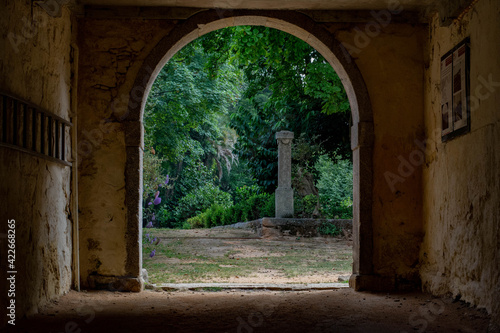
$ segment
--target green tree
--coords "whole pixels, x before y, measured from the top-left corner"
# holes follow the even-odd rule
[[[221,75],[212,75],[206,68],[209,57],[202,46],[202,38],[191,43],[174,55],[159,74],[153,85],[146,104],[144,117],[145,135],[145,144],[148,150],[154,151],[161,164],[161,173],[170,175],[171,187],[165,191],[162,203],[154,209],[164,212],[159,216],[170,221],[159,221],[166,225],[172,225],[178,218],[174,212],[181,199],[188,194],[207,187],[217,188],[224,174],[238,161],[233,151],[237,133],[228,127],[229,119],[228,111],[233,108],[240,96],[243,79],[241,71],[228,64],[221,65]],[[145,180],[150,178],[149,174],[145,173]],[[152,207],[145,206],[146,211]]]
[[[276,131],[292,130],[303,146],[316,147],[314,153],[294,159],[298,169],[317,174],[313,166],[321,152],[335,152],[340,156],[350,159],[349,136],[349,104],[340,80],[332,68],[319,53],[304,42],[288,34],[270,28],[245,26],[219,30],[206,35],[189,44],[175,55],[161,71],[151,90],[145,109],[144,124],[146,129],[145,142],[148,150],[155,150],[161,168],[160,175],[170,175],[171,187],[161,189],[162,201],[155,209],[161,217],[168,220],[164,225],[179,225],[182,221],[205,208],[209,204],[196,194],[228,192],[237,200],[241,187],[258,184],[257,193],[274,191],[276,184],[277,160]],[[150,199],[156,192],[145,195]],[[221,210],[218,205],[214,212]]]
[[[325,151],[335,152],[347,158],[351,157],[349,134],[349,103],[343,87],[339,78],[333,69],[317,51],[301,40],[289,34],[271,28],[243,26],[214,31],[204,40],[203,45],[211,56],[208,67],[215,76],[225,64],[230,63],[241,69],[245,76],[246,82],[242,98],[232,112],[230,125],[236,130],[240,138],[236,147],[240,158],[247,160],[253,175],[261,186],[269,192],[273,191],[276,185],[277,151],[274,135],[279,130],[291,130],[298,136],[305,135],[311,145],[319,144]]]

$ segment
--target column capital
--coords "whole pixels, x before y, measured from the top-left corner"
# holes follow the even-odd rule
[[[276,133],[276,139],[279,141],[283,141],[283,143],[288,144],[294,137],[294,132],[288,131],[281,131]]]

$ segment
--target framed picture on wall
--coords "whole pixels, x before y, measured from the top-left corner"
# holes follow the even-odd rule
[[[455,137],[466,133],[470,131],[470,106],[468,102],[468,96],[470,96],[470,41],[468,37],[460,43],[441,58],[441,129],[442,143]]]

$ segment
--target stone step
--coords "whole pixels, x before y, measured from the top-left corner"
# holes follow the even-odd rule
[[[230,289],[251,290],[267,290],[290,291],[326,290],[330,290],[343,288],[347,288],[350,286],[346,283],[327,283],[305,284],[274,284],[242,283],[178,283],[180,284],[171,283],[169,284],[147,284],[146,289],[154,290],[173,291],[198,290],[209,289],[219,289],[226,290]]]

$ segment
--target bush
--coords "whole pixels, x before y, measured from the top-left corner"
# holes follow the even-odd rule
[[[237,205],[234,205],[224,210],[224,212],[218,225],[228,225],[233,224],[238,222],[239,216],[236,216],[237,212],[238,213],[237,209]]]
[[[181,225],[188,219],[205,211],[213,205],[219,205],[225,208],[232,206],[232,199],[229,193],[224,192],[213,185],[207,184],[194,190],[179,200],[177,207],[175,208],[174,217],[178,224]]]
[[[158,157],[157,155],[153,154],[151,150],[147,149],[144,154],[143,169],[143,226],[147,225],[151,221],[155,227],[168,227],[168,223],[167,221],[170,217],[169,212],[165,204],[165,199],[167,191],[171,189],[171,185],[167,185],[169,176],[161,173],[161,165],[164,161],[164,159]],[[158,190],[159,196],[163,201],[157,205],[148,205],[155,199],[155,195]],[[155,216],[155,220],[153,222],[153,216]]]
[[[353,219],[352,206],[352,200],[349,198],[347,198],[338,203],[332,200],[328,200],[328,198],[320,198],[326,201],[321,201],[326,218],[345,219]]]
[[[157,227],[162,228],[174,228],[178,226],[177,224],[172,223],[171,219],[172,217],[172,212],[170,211],[165,207],[161,207],[156,214]]]
[[[225,210],[225,208],[217,204],[214,204],[205,212],[206,216],[204,220],[204,226],[207,228],[214,227],[212,226],[222,225],[222,218],[224,214]]]
[[[276,214],[275,207],[275,193],[271,194],[265,203],[262,209],[261,214],[262,216],[260,217],[275,217],[275,212]]]
[[[268,204],[272,197],[274,202],[274,197],[269,194],[263,193],[261,194],[257,194],[252,196],[244,202],[242,209],[242,213],[241,215],[242,221],[246,221],[255,220],[264,217],[264,209]]]
[[[224,213],[221,218],[221,222],[220,220],[221,225],[229,225],[237,222],[233,222],[234,208],[234,206],[231,207],[224,211]]]
[[[352,218],[352,195],[353,184],[352,163],[348,160],[343,160],[337,157],[333,160],[326,155],[322,155],[319,159],[315,166],[320,175],[317,184],[323,214],[328,218]]]
[[[210,206],[208,209],[194,217],[188,219],[185,227],[195,228],[204,227],[208,228],[220,225],[224,225],[253,220],[268,216],[274,216],[275,203],[274,202],[275,198],[273,193],[272,195],[263,193],[254,195],[244,201],[230,207],[224,206],[216,203]]]
[[[183,229],[189,229],[202,228],[205,226],[206,214],[204,213],[202,213],[198,215],[188,219],[186,221],[183,225]]]
[[[324,222],[319,226],[318,230],[320,234],[325,235],[335,236],[340,234],[342,230],[332,223]]]
[[[235,189],[234,200],[235,204],[246,201],[247,200],[253,196],[258,194],[260,190],[258,185],[253,185],[249,186],[245,185],[243,186]]]
[[[298,196],[294,197],[294,216],[298,218],[313,218],[315,214],[316,208],[318,205],[318,195],[310,194],[302,198]]]

